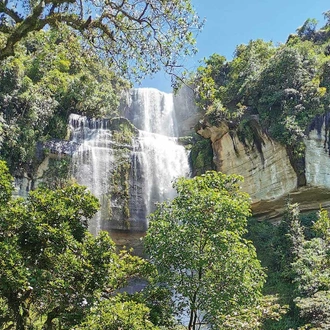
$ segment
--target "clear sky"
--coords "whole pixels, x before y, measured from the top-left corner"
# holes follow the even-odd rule
[[[330,10],[330,0],[192,0],[192,3],[200,17],[205,18],[206,22],[204,27],[197,37],[197,47],[199,51],[195,56],[185,62],[185,66],[192,71],[198,67],[200,61],[214,53],[218,53],[230,60],[237,45],[247,43],[252,39],[262,39],[266,41],[273,41],[274,44],[281,43],[285,43],[287,38],[290,33],[295,33],[296,29],[304,23],[307,18],[316,18],[319,22],[319,27],[324,25],[323,12]],[[171,92],[170,79],[163,73],[159,73],[153,79],[147,78],[140,87],[153,87],[166,92]]]

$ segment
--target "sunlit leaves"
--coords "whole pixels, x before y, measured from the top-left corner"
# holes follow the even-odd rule
[[[145,241],[147,252],[151,261],[159,271],[159,282],[165,284],[174,291],[177,308],[181,311],[186,311],[190,317],[190,324],[192,330],[201,322],[206,322],[217,328],[225,315],[235,310],[238,314],[241,308],[252,306],[257,302],[263,282],[263,274],[253,246],[241,237],[246,231],[246,220],[250,213],[248,196],[240,191],[239,184],[240,177],[230,176],[215,172],[206,172],[206,174],[192,179],[179,179],[175,185],[178,195],[172,202],[160,204],[155,213],[150,216],[150,226]]]
[[[87,232],[87,222],[96,211],[99,205],[98,200],[84,187],[76,185],[68,185],[56,190],[38,189],[30,193],[27,199],[12,199],[8,195],[11,191],[11,178],[4,164],[0,162],[0,175],[2,179],[3,196],[0,211],[0,321],[7,327],[13,323],[17,329],[26,329],[29,324],[40,323],[40,328],[58,325],[60,323],[63,328],[68,329],[82,322],[92,307],[101,302],[104,297],[114,297],[116,291],[124,286],[131,277],[145,275],[145,261],[124,251],[118,255],[114,244],[107,232],[101,232],[96,238]],[[136,306],[136,314],[140,310],[144,317],[149,311],[144,305],[127,302],[127,311]],[[116,305],[116,301],[111,300],[111,309]]]
[[[328,38],[326,30],[315,31],[316,21],[309,18],[298,31],[298,35],[291,35],[286,44],[275,47],[270,43],[260,40],[251,41],[246,45],[237,46],[233,59],[227,62],[219,55],[215,54],[205,61],[205,65],[198,69],[195,80],[197,101],[199,105],[205,112],[205,120],[216,126],[222,121],[229,123],[230,128],[237,131],[243,143],[249,126],[245,125],[242,132],[242,125],[251,118],[253,120],[257,119],[263,131],[276,140],[284,144],[288,148],[293,163],[299,162],[304,156],[304,145],[303,141],[311,121],[316,116],[324,113],[329,106],[328,59],[329,55],[328,46]],[[301,171],[299,165],[295,165],[299,176]]]
[[[2,161],[0,161],[0,209],[5,206],[11,197],[12,191],[13,191],[12,178],[9,172],[7,165]]]
[[[155,330],[160,328],[155,326],[149,321],[149,309],[143,304],[132,301],[120,301],[119,297],[101,301],[92,308],[90,313],[87,317],[86,321],[84,321],[82,325],[76,328],[79,330],[87,330],[91,329],[98,330],[115,330],[119,329],[126,330]]]
[[[315,237],[309,240],[304,238],[302,227],[298,219],[290,223],[290,230],[291,232],[289,236],[292,244],[293,258],[291,265],[296,287],[294,300],[298,308],[302,323],[306,328],[312,327],[314,329],[325,329],[329,327],[330,321],[329,305],[330,301],[329,290],[330,292],[330,265],[329,218],[326,210],[321,209],[318,220],[314,224],[313,229],[317,231],[321,237]]]

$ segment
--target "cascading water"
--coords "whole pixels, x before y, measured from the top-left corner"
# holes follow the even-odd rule
[[[93,220],[89,230],[96,235],[100,229],[108,230],[145,231],[147,227],[147,215],[154,210],[155,203],[173,198],[175,194],[172,184],[176,178],[189,175],[189,169],[187,153],[183,146],[178,145],[176,135],[177,129],[172,94],[166,94],[154,89],[134,89],[129,92],[126,104],[123,108],[123,115],[137,127],[138,131],[133,134],[130,143],[118,141],[118,130],[115,135],[110,120],[91,120],[75,115],[71,116],[70,123],[72,130],[72,144],[76,146],[73,153],[72,172],[78,183],[85,185],[98,197],[101,203],[101,210]],[[120,181],[120,190],[114,183]],[[123,177],[127,171],[127,179]],[[127,205],[128,209],[123,212]],[[126,172],[121,169],[125,168]]]
[[[72,163],[72,167],[73,175],[79,184],[87,186],[96,197],[99,198],[102,208],[104,208],[104,196],[106,196],[109,190],[109,183],[107,179],[111,174],[111,167],[114,166],[114,156],[111,133],[107,127],[107,121],[91,120],[87,118],[76,115],[70,115],[70,125],[73,132],[73,136],[72,140],[73,144],[78,146],[73,154]],[[90,224],[89,229],[93,234],[97,234],[101,229],[101,212],[98,213]]]
[[[148,214],[154,210],[155,203],[171,199],[175,196],[175,192],[172,186],[174,180],[181,176],[189,176],[189,168],[187,154],[184,148],[177,143],[176,135],[177,129],[172,94],[166,94],[154,89],[141,88],[132,90],[132,103],[126,115],[139,130],[139,134],[134,143],[136,156],[134,157],[133,168],[142,168],[144,185],[144,202],[146,206],[146,213]]]

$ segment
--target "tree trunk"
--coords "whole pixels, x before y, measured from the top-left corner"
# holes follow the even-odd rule
[[[45,324],[44,322],[43,329],[46,330],[52,330],[53,328],[53,323],[52,321],[59,316],[60,310],[60,309],[61,308],[57,307],[52,310],[52,311],[47,314],[47,318]]]

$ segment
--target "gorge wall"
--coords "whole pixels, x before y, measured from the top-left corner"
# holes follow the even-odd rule
[[[283,213],[288,197],[294,202],[299,202],[301,211],[318,210],[321,206],[326,208],[330,206],[330,159],[327,144],[327,116],[318,119],[319,125],[312,128],[304,142],[306,147],[305,152],[305,167],[304,172],[306,179],[306,184],[298,187],[298,179],[295,171],[291,164],[286,148],[259,131],[261,142],[261,149],[254,144],[242,143],[234,133],[223,123],[217,127],[205,124],[197,130],[200,135],[211,140],[212,144],[215,165],[217,170],[229,174],[237,173],[243,176],[242,189],[250,194],[252,201],[252,208],[254,215],[263,218],[275,218]]]

